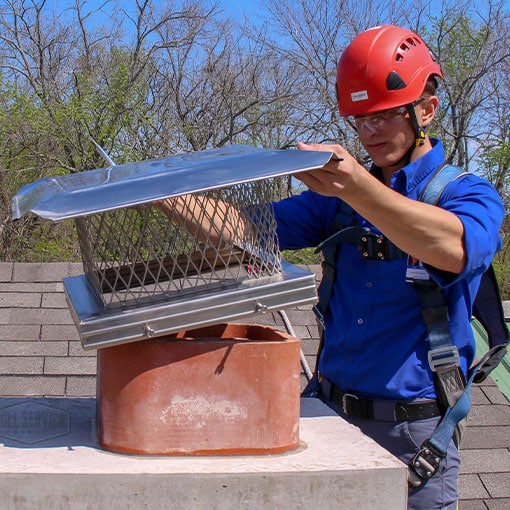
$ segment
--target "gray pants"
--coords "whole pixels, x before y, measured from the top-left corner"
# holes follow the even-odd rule
[[[410,461],[419,450],[423,442],[431,436],[439,420],[439,416],[423,420],[396,422],[373,420],[354,419],[346,415],[340,407],[330,401],[323,399],[325,403],[344,419],[361,429],[364,434],[373,439],[383,447],[406,464]],[[456,510],[458,496],[457,487],[460,462],[459,453],[453,441],[450,442],[446,458],[442,461],[438,472],[419,489],[410,489],[408,495],[408,510]]]

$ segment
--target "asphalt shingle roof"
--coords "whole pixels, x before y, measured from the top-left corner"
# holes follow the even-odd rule
[[[90,398],[96,395],[96,351],[83,349],[65,300],[62,278],[83,273],[82,264],[62,263],[29,264],[0,262],[0,397],[53,397]],[[461,449],[460,510],[501,510],[510,508],[510,403],[491,379],[474,388],[472,398],[473,403]],[[318,334],[313,313],[309,307],[290,309],[285,312],[291,323],[294,335],[302,340],[302,349],[309,364],[313,368],[318,342]],[[285,331],[285,324],[280,313],[260,315],[248,322],[269,325]],[[510,315],[510,303],[505,303],[506,315]],[[313,271],[318,275],[318,267],[312,267]]]

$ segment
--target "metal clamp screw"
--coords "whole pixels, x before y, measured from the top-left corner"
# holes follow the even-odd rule
[[[150,338],[154,336],[155,332],[153,328],[150,325],[146,324],[143,329],[143,335]]]
[[[262,303],[258,302],[255,305],[255,311],[260,313],[265,314],[268,310],[268,306]]]

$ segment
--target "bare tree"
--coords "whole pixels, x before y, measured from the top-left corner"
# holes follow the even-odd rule
[[[289,74],[286,67],[279,63],[275,55],[262,48],[247,47],[247,43],[228,31],[216,29],[205,38],[202,31],[200,40],[183,52],[174,52],[158,67],[165,87],[168,107],[165,117],[176,127],[181,138],[178,145],[182,148],[190,147],[195,150],[232,143],[246,143],[257,145],[285,147],[295,142],[289,132],[290,121],[293,111],[292,101],[296,96],[297,77]],[[270,136],[278,132],[278,138]],[[197,59],[197,53],[202,57]]]
[[[503,2],[490,1],[482,6],[477,3],[470,1],[451,6],[445,1],[441,18],[432,21],[430,27],[424,29],[442,67],[445,79],[440,90],[443,110],[440,126],[442,137],[447,141],[449,152],[449,160],[468,169],[476,166],[476,162],[479,157],[487,127],[485,111],[493,101],[494,81],[500,82],[503,76],[503,64],[510,56],[508,12],[505,13]]]
[[[335,98],[336,65],[341,52],[357,33],[377,24],[396,23],[418,31],[437,55],[446,77],[440,90],[442,106],[433,130],[445,143],[450,160],[489,176],[503,195],[508,195],[509,149],[508,98],[509,13],[505,1],[445,0],[432,3],[427,0],[392,0],[383,3],[366,0],[261,0],[258,22],[239,25],[223,17],[215,1],[106,0],[92,5],[86,0],[66,0],[57,4],[44,0],[4,0],[0,6],[0,223],[3,240],[1,258],[14,257],[15,246],[34,251],[31,233],[41,226],[32,218],[22,228],[9,222],[11,197],[21,185],[44,176],[81,171],[104,165],[90,138],[104,147],[118,163],[237,143],[277,148],[292,148],[297,141],[340,142],[363,163],[370,163],[349,120],[340,117]],[[289,183],[279,193],[289,193]]]
[[[294,68],[294,72],[300,76],[299,96],[294,107],[305,124],[300,126],[301,136],[308,140],[312,138],[325,142],[346,138],[343,125],[339,120],[335,99],[336,63],[345,39],[342,30],[342,10],[343,2],[312,0],[283,1],[269,0],[262,3],[268,11],[268,31],[263,33],[262,41],[283,61]],[[259,32],[251,36],[261,36]]]
[[[130,133],[137,130],[140,119],[151,114],[151,77],[154,73],[155,55],[168,45],[178,46],[181,42],[177,37],[160,40],[161,27],[181,26],[193,20],[207,18],[212,10],[198,1],[189,1],[182,10],[175,9],[170,1],[158,9],[154,0],[137,0],[130,12],[120,9],[125,3],[106,0],[97,9],[89,10],[87,1],[77,0],[67,9],[55,11],[55,4],[42,0],[6,0],[0,13],[0,75],[8,92],[3,98],[6,108],[3,113],[6,128],[0,135],[0,156],[2,161],[0,189],[4,194],[1,214],[4,248],[15,246],[16,229],[25,228],[23,239],[31,239],[30,232],[37,228],[38,220],[34,217],[14,225],[9,222],[10,202],[14,189],[25,183],[44,176],[96,168],[105,164],[96,153],[91,138],[103,145],[121,160],[145,156],[126,151],[123,143]],[[172,28],[168,28],[166,33],[173,34]]]

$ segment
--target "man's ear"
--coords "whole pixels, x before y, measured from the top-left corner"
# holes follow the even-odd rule
[[[436,96],[432,95],[427,97],[424,101],[420,102],[419,107],[420,107],[419,116],[419,121],[418,121],[421,126],[427,126],[432,122],[434,118],[439,104],[439,100]]]

